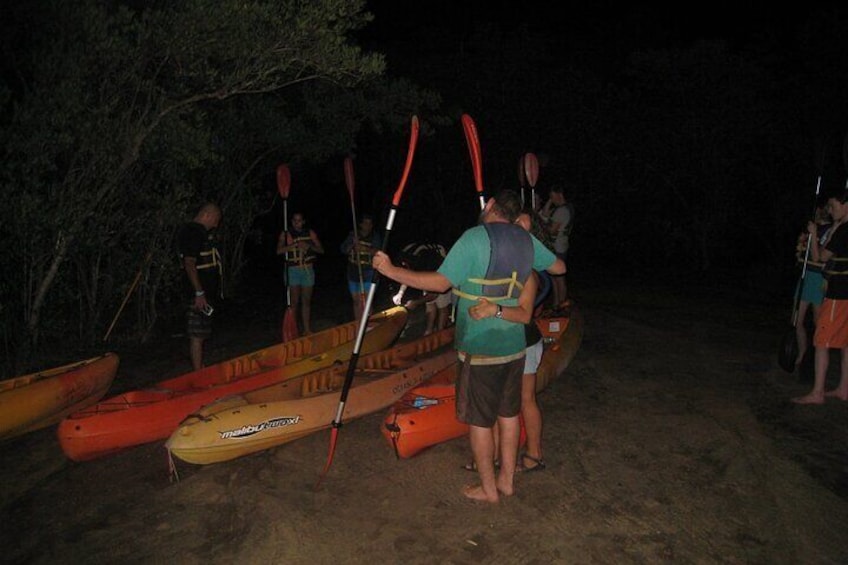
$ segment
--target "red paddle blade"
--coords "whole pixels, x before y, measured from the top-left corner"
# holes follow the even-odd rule
[[[286,164],[282,164],[277,167],[276,173],[276,177],[278,192],[283,199],[287,198],[289,194],[291,183],[291,177],[289,168]]]
[[[332,463],[338,436],[339,427],[333,427],[331,430],[331,434],[330,445],[329,449],[328,458],[315,486],[314,489],[317,491],[323,478],[327,473]]]
[[[353,162],[351,157],[346,157],[344,160],[344,172],[347,189],[350,195],[351,201],[354,197],[355,180],[354,175]]]
[[[411,122],[411,130],[407,157],[403,173],[401,179],[392,199],[392,206],[397,207],[400,201],[411,168],[419,134],[419,121],[417,116],[413,115]]]
[[[484,190],[482,175],[482,159],[478,133],[477,132],[476,125],[472,118],[467,114],[463,114],[461,118],[465,134],[473,169],[476,190],[481,196]]]
[[[535,188],[538,180],[539,168],[538,160],[535,154],[528,152],[524,157],[526,176],[529,184],[531,188]]]
[[[282,326],[282,332],[283,342],[291,341],[298,338],[299,334],[294,310],[290,307],[287,307],[284,316]]]

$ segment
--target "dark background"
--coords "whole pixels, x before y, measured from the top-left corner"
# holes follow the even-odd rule
[[[459,116],[466,112],[475,119],[481,139],[486,192],[518,187],[517,162],[526,151],[536,152],[542,165],[537,192],[543,200],[551,183],[566,184],[566,195],[577,209],[569,268],[594,271],[600,276],[631,278],[657,277],[732,285],[790,302],[797,274],[794,253],[795,239],[813,212],[817,189],[823,198],[845,188],[843,138],[848,127],[844,101],[846,66],[845,9],[813,2],[789,7],[761,6],[746,10],[737,4],[696,3],[678,7],[641,5],[622,8],[607,1],[581,7],[540,2],[450,2],[404,3],[371,1],[375,20],[361,36],[362,46],[387,53],[390,73],[439,91],[449,123],[425,124],[392,238],[397,246],[414,239],[436,239],[448,245],[476,219],[477,202]],[[356,150],[357,207],[381,215],[381,226],[404,161],[407,138],[360,136]],[[320,188],[300,198],[293,190],[293,206],[303,208],[332,250],[351,227],[340,164],[303,172],[305,185]],[[323,268],[334,269],[327,258]]]
[[[219,14],[198,0],[181,11],[156,2],[64,3],[43,0],[16,7],[4,24],[1,100],[5,109],[4,158],[1,180],[7,202],[0,233],[15,242],[1,255],[10,275],[0,282],[4,366],[10,375],[55,353],[56,343],[79,350],[103,348],[101,338],[139,271],[143,275],[111,339],[144,342],[157,332],[173,333],[182,322],[183,278],[173,254],[172,233],[206,197],[225,202],[223,226],[229,294],[235,304],[265,289],[273,293],[275,316],[284,308],[282,265],[273,250],[283,225],[283,205],[275,186],[275,167],[284,161],[291,167],[292,186],[285,210],[303,212],[328,251],[318,262],[318,285],[344,285],[344,259],[338,247],[352,226],[350,199],[343,180],[343,158],[353,156],[356,175],[355,211],[373,213],[382,229],[406,159],[411,113],[422,121],[418,147],[390,239],[391,254],[410,241],[433,240],[448,246],[477,219],[479,207],[460,116],[471,115],[480,134],[486,192],[519,187],[518,160],[530,151],[540,159],[538,198],[543,202],[553,184],[562,184],[576,212],[568,260],[569,277],[620,284],[622,293],[647,280],[697,294],[727,287],[788,308],[799,275],[794,246],[818,199],[844,190],[846,181],[845,137],[848,130],[848,14],[840,4],[811,2],[787,7],[723,3],[651,4],[512,2],[365,2],[374,19],[348,39],[365,51],[385,54],[386,74],[361,83],[286,87],[265,96],[237,94],[223,100],[207,100],[159,125],[111,185],[108,180],[131,147],[118,125],[137,116],[101,105],[89,125],[85,95],[67,106],[47,95],[53,90],[75,96],[78,71],[83,93],[100,91],[126,102],[126,92],[153,82],[148,97],[165,90],[164,103],[215,83],[204,74],[192,74],[157,51],[171,39],[135,43],[132,33],[115,34],[119,45],[80,14],[111,18],[111,9],[127,8],[129,29],[145,16],[186,17],[185,34],[204,30],[183,56],[215,77],[203,39],[219,30],[242,55],[233,65],[248,62],[262,37],[213,18],[241,8],[229,1]],[[136,55],[147,60],[142,72],[167,60],[168,75],[121,76]],[[62,49],[79,49],[79,40],[99,41],[92,60],[62,58]],[[56,251],[70,223],[78,237],[65,255]],[[288,20],[268,34],[287,40]],[[30,114],[16,115],[17,105],[35,100]],[[101,65],[125,81],[113,88]],[[419,96],[417,88],[438,94],[438,104]],[[139,267],[146,250],[155,250],[153,261]],[[393,96],[379,97],[391,80]],[[138,119],[133,135],[149,125]],[[74,175],[77,158],[86,174]],[[61,84],[37,83],[44,76]],[[99,190],[110,197],[94,201]],[[402,80],[415,88],[396,88]]]

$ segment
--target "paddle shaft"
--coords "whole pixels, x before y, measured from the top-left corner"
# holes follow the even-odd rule
[[[349,194],[351,209],[354,240],[354,250],[359,280],[360,296],[364,296],[364,280],[362,268],[359,258],[359,251],[358,247],[359,243],[357,216],[356,214],[354,192],[355,184],[352,159],[349,157],[345,159],[344,166],[346,186]]]
[[[316,484],[315,488],[317,489],[323,477],[328,471],[331,466],[347,398],[351,387],[374,298],[379,282],[379,272],[373,269],[372,280],[365,306],[359,326],[353,351],[349,361],[347,370],[341,393],[336,416],[332,423],[329,453],[325,466]],[[406,162],[400,182],[394,194],[386,225],[386,230],[381,249],[386,250],[395,218],[397,209],[406,184],[417,144],[419,125],[417,116],[413,116]]]
[[[109,327],[103,338],[103,342],[107,341],[117,321],[139,281],[147,264],[153,256],[152,252],[148,252],[145,257],[140,268],[131,284],[129,289],[124,298]]]
[[[793,328],[798,322],[798,314],[802,290],[806,275],[812,241],[812,234],[809,234],[807,239],[802,270],[796,290],[795,297],[793,303],[793,308],[791,320]],[[821,174],[819,174],[817,179],[815,197],[816,206],[818,203],[818,197],[820,192],[821,180]],[[814,206],[813,221],[815,221],[815,208]]]

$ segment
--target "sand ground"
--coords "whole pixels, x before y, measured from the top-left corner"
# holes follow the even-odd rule
[[[496,505],[471,502],[459,493],[476,475],[460,469],[470,454],[465,437],[437,446],[408,460],[398,460],[379,432],[383,413],[350,422],[341,429],[333,464],[318,490],[314,488],[328,455],[329,432],[226,463],[198,467],[178,462],[180,481],[171,481],[163,443],[150,444],[95,461],[77,464],[64,458],[51,427],[0,445],[0,506],[4,520],[0,541],[6,563],[297,563],[725,563],[848,563],[848,404],[833,400],[817,407],[791,405],[787,398],[805,392],[810,384],[776,366],[776,344],[785,322],[782,308],[719,292],[683,300],[664,290],[607,289],[594,285],[575,286],[574,296],[587,322],[583,343],[571,366],[539,396],[545,419],[544,442],[547,470],[518,476],[515,495]],[[116,389],[140,386],[187,370],[182,337],[175,337],[123,352]],[[259,307],[249,319],[234,317],[209,345],[212,361],[267,345],[278,333],[273,313]],[[346,321],[350,308],[343,288],[316,292],[316,328]],[[410,332],[422,321],[414,315]]]

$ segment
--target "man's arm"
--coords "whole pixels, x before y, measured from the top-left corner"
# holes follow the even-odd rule
[[[557,257],[552,265],[545,270],[552,275],[560,275],[565,274],[567,269],[566,265],[562,259]]]
[[[372,265],[380,274],[397,282],[406,285],[410,287],[433,292],[444,292],[452,287],[451,282],[443,275],[435,271],[414,271],[393,265],[389,257],[382,251],[377,251],[372,261]]]
[[[194,308],[197,310],[201,310],[207,306],[207,298],[201,284],[197,268],[196,269],[197,257],[185,256],[183,259],[183,266],[195,294],[194,301]]]
[[[538,281],[535,274],[531,274],[524,286],[519,297],[518,305],[514,306],[501,306],[502,319],[511,322],[523,324],[528,324],[532,319],[534,308],[534,303],[538,285]],[[477,304],[469,308],[469,314],[473,320],[495,317],[498,310],[498,303],[490,302],[484,298],[480,298]]]

